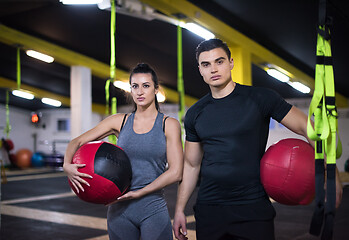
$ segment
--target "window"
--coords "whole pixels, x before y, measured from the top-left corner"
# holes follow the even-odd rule
[[[70,131],[70,120],[68,119],[58,119],[57,124],[57,130],[60,131]]]

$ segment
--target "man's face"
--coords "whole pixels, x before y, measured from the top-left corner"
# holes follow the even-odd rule
[[[216,48],[209,51],[202,52],[199,56],[199,70],[201,75],[206,83],[211,87],[220,87],[224,86],[231,81],[231,71],[234,65],[232,59],[228,59],[226,52],[221,48]]]

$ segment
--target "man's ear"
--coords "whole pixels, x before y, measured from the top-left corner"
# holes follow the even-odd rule
[[[198,68],[201,76],[203,76],[201,72],[200,64],[199,66],[198,64]]]
[[[230,69],[232,70],[234,67],[234,62],[233,58],[231,58],[230,63]]]

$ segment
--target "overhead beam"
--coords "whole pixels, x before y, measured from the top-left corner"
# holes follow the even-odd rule
[[[55,58],[55,61],[61,64],[68,66],[84,66],[90,68],[93,75],[102,79],[108,79],[110,75],[110,66],[107,64],[84,55],[67,49],[59,46],[38,38],[29,35],[8,27],[0,23],[0,42],[13,46],[20,46],[24,50],[30,49],[38,51],[42,53],[47,54]],[[170,102],[179,103],[178,92],[166,87],[162,86],[162,88],[166,96],[166,100]],[[116,79],[119,80],[128,82],[129,72],[116,68],[115,73]],[[190,106],[195,103],[197,99],[187,95],[185,97],[186,105]]]
[[[195,5],[185,0],[140,0],[148,5],[171,17],[178,16],[179,13],[187,17],[186,21],[194,22],[200,25],[215,34],[215,36],[225,41],[232,50],[232,48],[245,49],[250,55],[251,63],[252,63],[264,69],[266,63],[285,72],[292,80],[290,81],[297,81],[302,83],[311,88],[311,94],[313,93],[315,84],[314,80],[315,79],[305,73],[275,54],[251,39],[231,27],[220,20],[201,9]],[[337,107],[348,107],[348,99],[344,96],[336,92],[336,99]],[[232,52],[233,56],[234,52]]]
[[[62,104],[63,105],[69,107],[70,105],[70,97],[63,96],[58,94],[55,94],[51,92],[37,88],[31,86],[26,84],[21,84],[21,89],[32,92],[33,95],[37,98],[45,98],[43,97],[51,98],[57,100],[59,100]],[[0,76],[0,88],[5,88],[10,90],[14,90],[17,89],[17,81],[8,79]],[[101,114],[105,114],[105,105],[101,104],[93,103],[92,106],[92,111]]]

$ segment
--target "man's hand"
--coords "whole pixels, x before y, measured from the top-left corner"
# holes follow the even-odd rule
[[[173,228],[172,226],[176,238],[179,240],[187,240],[188,238],[186,237],[187,233],[186,222],[186,217],[183,212],[176,212],[174,219],[173,226]]]

